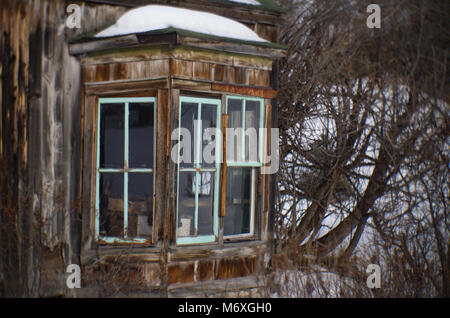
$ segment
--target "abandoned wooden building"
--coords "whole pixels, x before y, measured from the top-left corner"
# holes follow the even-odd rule
[[[5,0],[0,3],[1,112],[0,131],[1,185],[0,244],[0,296],[74,297],[121,296],[172,297],[197,296],[264,296],[265,275],[269,269],[272,250],[272,215],[274,175],[262,171],[269,163],[263,159],[274,154],[269,128],[276,127],[277,60],[285,55],[285,48],[276,43],[283,10],[270,0],[220,0],[160,1],[138,0],[59,1],[51,0],[29,1]],[[72,263],[81,267],[81,288],[68,288],[66,267]],[[256,129],[256,149],[247,134],[229,136],[227,128]],[[212,161],[201,156],[207,147],[215,156]],[[231,147],[240,155],[236,161],[227,157]],[[211,128],[220,134],[208,134]]]

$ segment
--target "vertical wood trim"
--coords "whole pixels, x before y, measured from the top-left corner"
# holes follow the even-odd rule
[[[89,238],[95,238],[96,232],[96,227],[95,229],[96,221],[96,194],[97,188],[96,184],[97,178],[97,173],[96,169],[97,165],[97,135],[99,127],[98,126],[98,98],[94,96],[87,98],[86,113],[90,117],[85,121],[86,129],[88,136],[87,148],[91,145],[91,149],[86,152],[86,158],[85,156],[86,163],[91,162],[90,170],[87,174],[87,176],[90,176],[90,198],[89,202],[90,228],[89,226],[90,233]]]
[[[167,200],[166,183],[166,172],[168,163],[167,158],[167,142],[169,130],[168,125],[168,118],[170,113],[169,106],[169,91],[166,89],[158,89],[157,94],[157,98],[155,106],[156,110],[155,127],[155,171],[153,172],[155,183],[153,195],[153,216],[154,220],[153,241],[158,245],[162,246],[164,243],[164,213],[166,209]]]
[[[167,179],[168,184],[167,189],[169,198],[168,203],[168,230],[169,230],[168,234],[169,244],[176,244],[176,225],[177,197],[178,165],[171,160],[171,151],[177,142],[179,140],[171,140],[170,136],[173,129],[177,128],[179,125],[179,99],[180,91],[177,89],[171,89],[170,113],[168,117],[168,129],[167,149],[166,147],[168,162],[171,162],[167,167]]]
[[[228,114],[222,114],[222,123],[221,127],[223,139],[222,137],[222,162],[220,191],[220,210],[219,217],[225,217],[226,211],[226,197],[227,175],[227,131],[229,118]]]

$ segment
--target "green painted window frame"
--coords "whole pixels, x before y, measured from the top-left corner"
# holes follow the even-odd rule
[[[243,238],[253,237],[255,232],[256,195],[257,181],[257,168],[262,167],[262,160],[264,152],[265,134],[263,136],[259,135],[258,146],[258,162],[242,161],[230,161],[227,157],[226,163],[227,167],[234,167],[251,168],[252,182],[251,186],[250,223],[250,229],[249,233],[242,233],[230,235],[224,235],[224,239]],[[229,99],[242,100],[242,127],[243,129],[241,151],[245,154],[245,134],[246,126],[245,128],[246,116],[245,118],[246,110],[246,101],[253,101],[258,102],[260,106],[259,121],[259,128],[264,128],[265,110],[263,98],[250,97],[234,95],[227,95],[226,98],[225,113],[228,114]]]
[[[198,222],[198,211],[199,175],[199,171],[214,171],[216,174],[214,187],[213,220],[213,235],[192,236],[184,237],[178,237],[178,227],[176,231],[176,245],[187,245],[216,242],[218,237],[218,208],[219,204],[220,172],[220,163],[222,144],[216,144],[216,158],[214,168],[201,168],[199,163],[194,163],[194,168],[180,168],[178,163],[177,176],[177,199],[176,220],[176,224],[178,224],[179,216],[179,189],[180,171],[185,172],[196,172],[196,181],[194,223],[196,227]],[[221,123],[221,100],[213,98],[203,98],[180,96],[179,101],[179,111],[178,126],[180,129],[181,119],[181,107],[182,103],[190,103],[197,104],[198,110],[198,116],[197,120],[201,120],[201,104],[216,105],[217,109],[216,115],[217,117],[217,124],[216,128],[220,131]],[[196,142],[201,143],[203,138],[197,138]],[[180,162],[180,151],[178,154],[178,162]],[[200,145],[197,145],[197,151],[201,149]],[[177,140],[180,141],[180,133]],[[200,135],[199,131],[194,132]],[[196,158],[200,158],[198,153]],[[199,125],[197,129],[201,129]]]
[[[252,101],[259,102],[260,106],[259,128],[263,128],[265,115],[264,108],[264,99],[261,98],[232,95],[227,95],[226,98],[225,113],[228,114],[228,105],[230,99],[242,100],[242,110],[243,108],[242,123],[243,132],[242,137],[242,144],[241,149],[243,158],[245,158],[245,132],[246,128],[245,125],[246,119],[245,115],[246,111],[246,101]],[[227,166],[232,167],[262,167],[262,162],[264,147],[264,136],[259,136],[260,141],[258,147],[258,161],[254,162],[246,161],[234,161],[227,159]]]
[[[155,191],[154,186],[155,174],[154,172],[156,156],[155,158],[156,132],[155,124],[156,118],[156,97],[136,97],[118,98],[113,97],[109,98],[99,98],[97,105],[97,141],[96,164],[96,178],[95,221],[95,240],[97,241],[101,240],[107,243],[144,243],[149,240],[145,238],[127,238],[128,224],[128,204],[124,204],[128,201],[128,173],[153,173],[153,191]],[[129,103],[144,103],[154,103],[153,112],[153,125],[154,129],[153,138],[153,168],[131,168],[123,169],[100,168],[100,150],[101,140],[100,136],[101,108],[101,104],[125,104],[124,118],[124,164],[129,160],[128,156],[129,148]],[[100,189],[99,185],[101,173],[122,173],[124,177],[124,199],[123,197],[124,215],[124,238],[107,236],[100,236]]]

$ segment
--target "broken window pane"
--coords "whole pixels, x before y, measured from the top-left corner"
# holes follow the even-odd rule
[[[251,211],[252,189],[252,168],[240,167],[228,167],[227,172],[226,208],[226,214],[224,220],[224,235],[233,235],[250,233]]]
[[[124,103],[109,104],[100,104],[100,168],[124,168]]]
[[[128,173],[128,236],[131,238],[139,237],[140,238],[146,238],[151,237],[152,233],[153,211],[153,173]]]
[[[129,168],[146,168],[153,169],[153,157],[154,135],[154,103],[129,103]]]
[[[108,237],[123,237],[123,232],[124,224],[123,219],[124,179],[123,174],[117,173],[101,173],[99,182],[100,192],[99,204],[100,214],[99,221],[100,219],[100,235]]]

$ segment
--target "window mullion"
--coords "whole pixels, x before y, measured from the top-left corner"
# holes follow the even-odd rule
[[[201,102],[199,102],[197,106],[198,107],[197,112],[197,129],[196,133],[197,137],[196,139],[194,138],[197,147],[196,152],[197,155],[195,164],[194,164],[197,169],[196,174],[195,201],[194,224],[194,235],[197,236],[198,234],[198,214],[199,206],[198,208],[199,200],[199,194],[200,188],[199,188],[201,177],[200,172],[201,166],[200,162],[201,162],[202,137],[201,110]]]
[[[199,189],[200,177],[200,173],[198,170],[195,175],[196,180],[195,195],[195,202],[194,221],[194,236],[197,236],[198,234],[198,217],[199,193]]]

